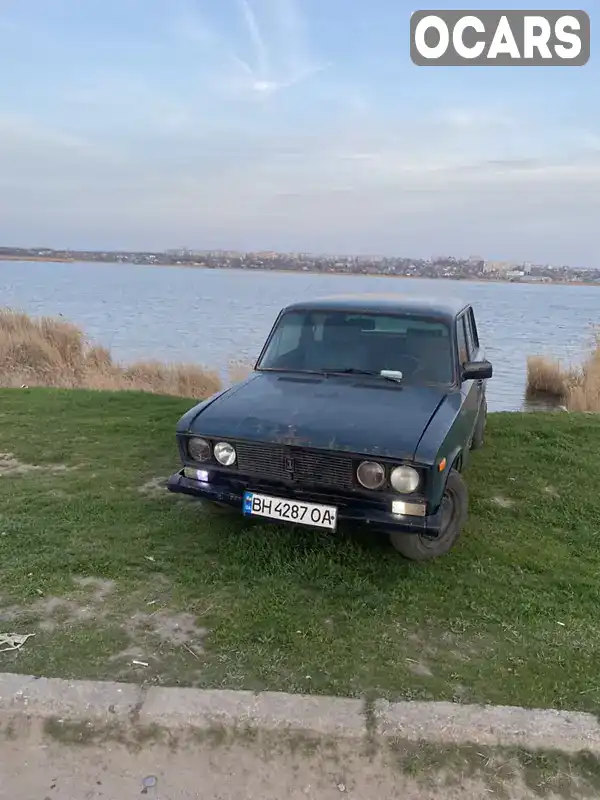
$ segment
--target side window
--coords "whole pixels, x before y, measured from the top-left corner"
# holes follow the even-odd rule
[[[457,319],[457,336],[459,359],[461,366],[469,361],[469,356],[465,323],[465,316],[463,315]]]
[[[472,308],[469,308],[469,314],[474,343],[477,350],[479,347],[479,340],[477,328],[474,313]]]
[[[466,337],[469,360],[472,360],[474,355],[478,349],[475,338],[472,325],[472,310],[470,307],[464,316]]]

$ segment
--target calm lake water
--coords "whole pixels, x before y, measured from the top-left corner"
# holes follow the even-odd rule
[[[117,359],[124,361],[153,358],[165,361],[188,361],[224,371],[231,360],[249,361],[256,357],[280,308],[289,302],[325,294],[392,291],[418,295],[461,297],[473,303],[478,319],[480,334],[496,371],[488,386],[490,410],[520,410],[523,406],[526,357],[531,354],[548,354],[577,364],[590,346],[593,328],[600,320],[600,288],[579,286],[494,284],[418,279],[209,270],[190,268],[25,262],[0,262],[1,305],[37,315],[61,315],[82,327],[90,339],[109,346]]]

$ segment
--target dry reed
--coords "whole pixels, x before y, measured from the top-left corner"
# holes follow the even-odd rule
[[[82,331],[76,326],[59,318],[32,318],[28,314],[0,308],[0,387],[45,386],[102,390],[132,390],[194,398],[204,398],[223,388],[218,373],[190,364],[165,364],[155,361],[144,361],[125,366],[114,361],[108,349],[88,343]]]
[[[600,331],[595,335],[595,343],[582,365],[577,368],[562,365],[559,361],[539,356],[529,357],[527,363],[527,382],[526,395],[528,399],[550,399],[563,405],[570,411],[589,412],[600,413]]]
[[[232,383],[240,382],[246,379],[252,371],[252,366],[242,361],[234,361],[229,364],[228,372],[229,378]]]

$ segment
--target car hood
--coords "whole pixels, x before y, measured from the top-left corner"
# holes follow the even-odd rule
[[[432,416],[447,394],[442,388],[422,386],[403,386],[377,379],[348,376],[328,378],[261,372],[218,396],[214,401],[200,408],[197,414],[190,419],[189,431],[206,436],[286,444],[408,459],[413,457],[420,439]]]

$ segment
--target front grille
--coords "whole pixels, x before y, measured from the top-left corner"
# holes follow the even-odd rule
[[[354,475],[352,458],[347,455],[331,453],[316,453],[292,446],[240,442],[234,443],[238,458],[237,468],[241,473],[273,480],[291,481],[304,486],[323,486],[345,490],[354,488]]]

